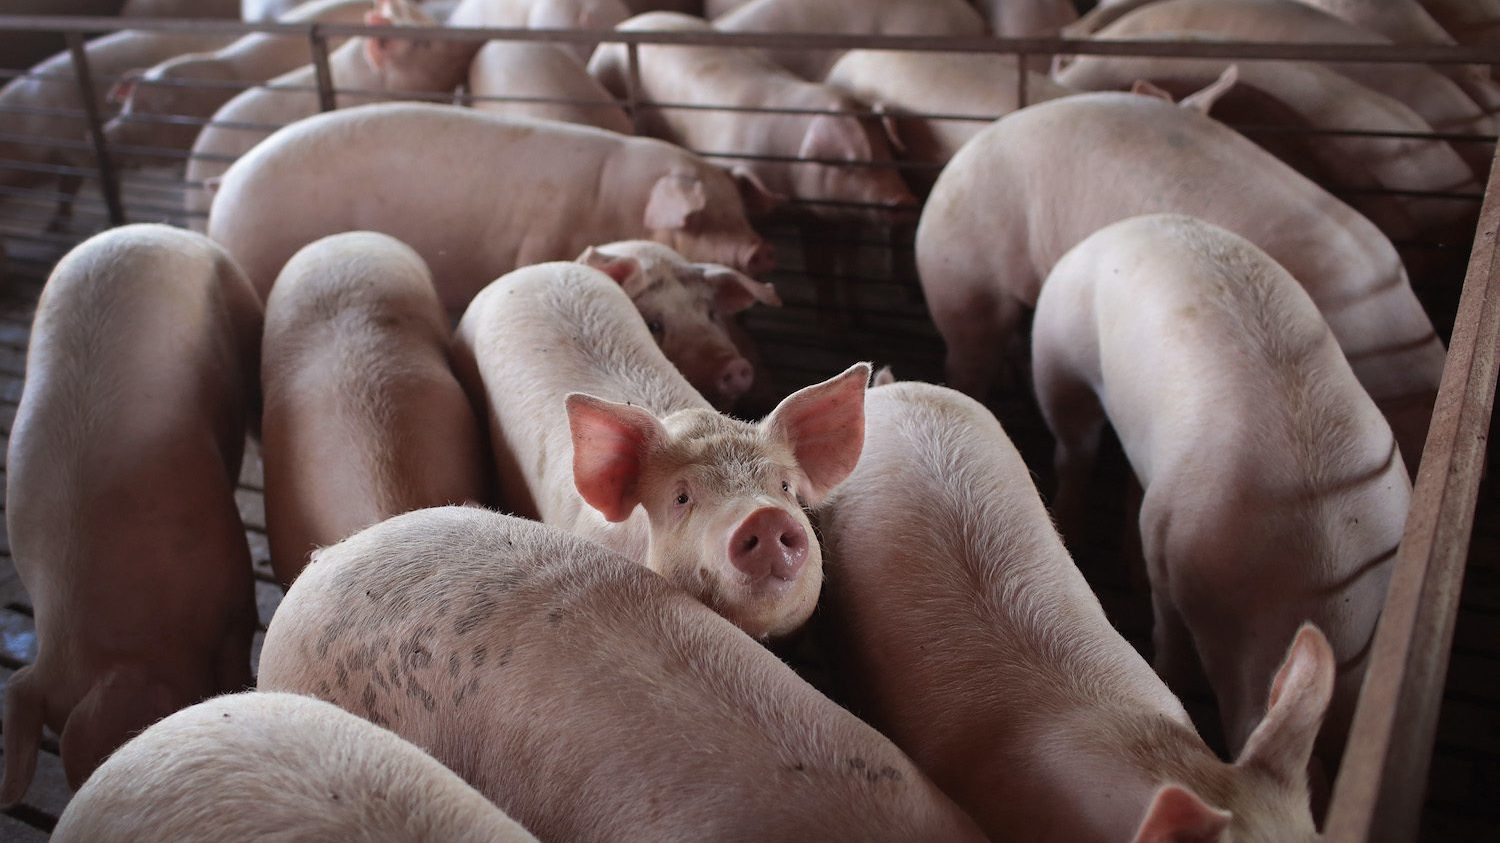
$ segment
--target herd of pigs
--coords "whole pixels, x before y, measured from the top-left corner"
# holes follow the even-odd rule
[[[8,457],[6,521],[17,570],[34,602],[39,654],[6,685],[3,803],[27,793],[44,726],[56,732],[73,798],[56,839],[681,840],[1311,841],[1346,739],[1445,356],[1393,241],[1472,227],[1474,207],[1444,195],[1480,189],[1490,153],[1461,134],[1493,134],[1500,90],[1488,67],[1058,57],[1049,76],[993,54],[682,47],[542,43],[397,37],[401,26],[569,27],[657,32],[812,32],[1452,44],[1500,40],[1500,2],[1440,0],[1122,0],[1079,17],[1067,0],[708,0],[461,0],[425,8],[407,0],[203,3],[184,11],[392,27],[393,37],[350,37],[327,58],[340,108],[322,114],[304,39],[135,30],[88,41],[85,53],[118,112],[106,131],[121,165],[186,152],[187,209],[200,232],[153,224],[122,226],[85,240],[58,263],[39,300]],[[947,346],[947,387],[900,381],[863,363],[791,394],[755,424],[728,416],[758,377],[736,313],[781,300],[763,276],[776,259],[751,223],[772,217],[889,221],[918,214],[915,260],[927,306]],[[1143,488],[1138,521],[1154,611],[1152,665],[1113,629],[1063,543],[1087,536],[1091,470],[1107,423]],[[286,591],[251,676],[255,612],[250,554],[233,494],[247,431],[261,443],[270,561]],[[82,140],[70,56],[60,54],[0,91],[20,132]],[[984,397],[1029,382],[1058,445],[1050,510]],[[817,606],[851,709],[832,702],[763,646],[799,634]],[[1253,143],[1210,115],[1388,133]],[[1214,696],[1232,761],[1200,739],[1177,695]],[[12,142],[6,157],[57,165],[74,151]],[[1351,208],[1325,186],[1396,188]],[[10,184],[52,172],[41,166],[0,171]]]

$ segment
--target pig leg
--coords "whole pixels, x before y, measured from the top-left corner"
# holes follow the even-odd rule
[[[1152,603],[1154,621],[1152,630],[1153,656],[1153,669],[1179,697],[1209,696],[1212,692],[1203,673],[1190,632],[1168,595],[1161,590],[1152,588]]]
[[[45,700],[37,685],[39,681],[33,666],[25,666],[14,673],[7,683],[5,699],[4,724],[4,774],[3,785],[0,789],[0,807],[9,807],[19,803],[24,796],[34,775],[36,758],[45,716]]]
[[[1054,454],[1055,492],[1052,503],[1054,517],[1064,537],[1076,539],[1085,525],[1085,513],[1091,476],[1102,437],[1106,416],[1091,385],[1078,376],[1066,360],[1060,360],[1053,349],[1041,349],[1033,358],[1033,380],[1040,410],[1056,441]]]
[[[1015,381],[1014,372],[1008,370],[1005,364],[1010,357],[1008,344],[1020,319],[1022,310],[1020,302],[1001,293],[991,293],[966,299],[963,307],[953,309],[941,308],[933,310],[932,317],[947,346],[945,365],[947,385],[983,402],[998,382],[1008,386]]]
[[[137,733],[187,704],[168,687],[135,668],[119,668],[109,672],[83,697],[69,715],[60,737],[60,753],[69,786],[76,791],[113,749],[122,745]]]

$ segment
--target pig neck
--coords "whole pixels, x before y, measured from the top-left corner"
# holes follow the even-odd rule
[[[329,55],[329,70],[335,88],[340,91],[338,98],[338,107],[347,107],[390,99],[389,95],[374,96],[364,93],[350,95],[349,91],[371,92],[384,91],[386,82],[379,70],[371,65],[365,53],[365,38],[354,38]],[[310,66],[303,69],[309,80],[316,84],[316,71]]]

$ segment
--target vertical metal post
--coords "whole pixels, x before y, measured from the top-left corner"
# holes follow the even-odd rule
[[[309,30],[310,51],[315,71],[320,112],[328,112],[336,109],[337,105],[334,85],[329,65],[328,44],[319,24],[313,23]]]
[[[97,99],[86,52],[83,47],[82,35],[75,30],[64,35],[71,57],[78,89],[88,125],[88,131],[92,143],[103,196],[107,207],[111,226],[125,225],[126,220],[115,170],[109,156]]]
[[[639,94],[641,85],[638,58],[638,45],[633,41],[626,45],[627,51],[626,106],[631,118],[635,134],[644,134],[642,130],[642,119],[639,102],[640,98]]]
[[[1017,73],[1017,103],[1016,107],[1018,110],[1028,106],[1028,80],[1029,74],[1028,69],[1027,56],[1024,51],[1017,51],[1015,65]]]

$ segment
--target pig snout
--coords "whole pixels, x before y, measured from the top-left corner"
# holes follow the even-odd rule
[[[724,364],[720,369],[715,380],[715,389],[722,401],[730,403],[748,391],[754,380],[754,368],[744,357],[735,357]]]
[[[730,538],[729,557],[733,566],[757,582],[770,578],[788,582],[797,576],[808,556],[808,539],[805,529],[784,510],[766,506],[754,512],[741,523]]]

